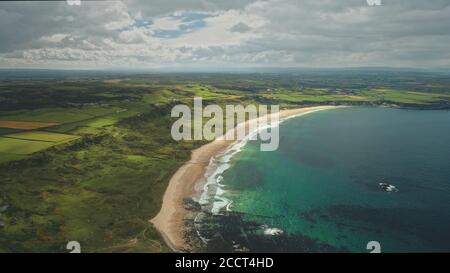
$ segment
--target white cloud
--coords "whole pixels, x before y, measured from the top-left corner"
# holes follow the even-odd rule
[[[68,36],[67,34],[54,34],[50,36],[45,36],[41,37],[41,40],[46,41],[44,42],[58,43],[62,41],[62,40]]]
[[[206,25],[204,28],[198,30],[179,37],[170,41],[170,44],[174,46],[181,46],[191,48],[204,48],[218,46],[233,46],[242,45],[246,42],[261,37],[257,30],[265,24],[264,19],[254,15],[244,13],[237,10],[229,10],[227,11],[212,15],[204,20]],[[237,22],[245,24],[256,31],[241,32],[231,31]]]
[[[180,28],[180,27],[183,23],[181,19],[179,19],[172,17],[163,17],[155,19],[151,27],[152,29],[159,30],[173,31],[181,29]]]

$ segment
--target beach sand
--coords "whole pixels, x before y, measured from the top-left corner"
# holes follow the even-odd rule
[[[178,169],[171,179],[163,197],[163,201],[161,209],[157,215],[150,221],[161,234],[169,247],[175,251],[189,251],[190,247],[185,240],[185,224],[184,222],[187,211],[184,207],[183,202],[184,198],[193,196],[195,193],[195,186],[204,176],[211,159],[215,156],[227,150],[235,141],[217,139],[200,147],[192,152],[191,159]],[[311,112],[335,108],[340,106],[316,106],[312,107],[282,110],[280,112],[280,119]]]

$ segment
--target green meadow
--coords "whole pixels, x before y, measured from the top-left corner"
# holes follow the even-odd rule
[[[34,131],[27,131],[19,133],[5,135],[4,137],[17,139],[26,140],[36,141],[53,142],[61,142],[71,140],[78,138],[77,136],[64,134],[55,133],[42,131],[38,131],[32,130]]]
[[[0,153],[5,153],[23,155],[27,155],[50,147],[54,145],[53,143],[44,141],[32,141],[7,137],[0,137]]]

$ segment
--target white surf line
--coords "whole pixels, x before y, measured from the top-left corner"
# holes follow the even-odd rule
[[[203,185],[198,202],[202,205],[206,206],[211,205],[211,213],[216,215],[220,214],[220,211],[225,207],[227,212],[231,211],[230,205],[232,201],[223,196],[226,192],[222,183],[223,178],[222,174],[231,167],[230,160],[243,149],[248,142],[250,138],[256,134],[261,130],[278,126],[285,121],[294,118],[324,110],[330,110],[327,108],[322,109],[316,109],[296,114],[282,118],[275,124],[271,124],[261,127],[255,129],[240,141],[237,141],[230,145],[223,153],[212,158],[211,159],[204,176],[202,180],[207,182],[203,184]],[[236,126],[225,134],[233,133],[240,126],[247,126],[247,123],[259,121],[259,117],[257,119],[245,122]],[[215,192],[210,196],[210,189]],[[211,199],[213,203],[210,205]]]

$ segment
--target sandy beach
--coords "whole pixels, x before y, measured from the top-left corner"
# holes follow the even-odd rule
[[[162,235],[167,244],[175,251],[185,251],[189,250],[189,246],[186,242],[184,237],[185,231],[184,219],[187,212],[183,205],[183,199],[194,195],[196,185],[204,176],[211,159],[215,156],[220,154],[225,151],[228,147],[234,143],[235,141],[217,139],[196,149],[192,151],[191,159],[178,169],[171,179],[163,197],[163,201],[161,209],[154,219],[149,220]],[[317,106],[294,109],[280,110],[280,119],[311,112],[335,108],[340,106]]]

